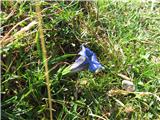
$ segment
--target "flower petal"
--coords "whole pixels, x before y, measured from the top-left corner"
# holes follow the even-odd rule
[[[81,56],[77,59],[76,60],[70,67],[72,73],[73,72],[77,72],[82,70],[86,68],[87,65],[86,58],[87,57]]]
[[[101,69],[103,68],[101,64],[99,63],[96,64],[94,63],[90,64],[89,65],[89,69],[91,72],[95,72],[96,70]]]
[[[88,57],[92,56],[93,52],[88,48],[85,48],[82,44],[81,48],[82,46],[82,49],[78,54],[82,56],[84,56],[88,58]]]
[[[70,68],[73,69],[74,69],[78,67],[83,64],[84,64],[84,63],[86,59],[84,56],[80,56],[77,60],[76,58],[76,61],[72,64]]]
[[[82,56],[86,56],[86,48],[82,45],[81,47],[82,49],[78,54]]]
[[[96,64],[100,64],[98,61],[97,57],[95,53],[93,53],[93,55],[91,57],[91,61]]]
[[[91,55],[91,60],[89,64],[89,70],[93,72],[97,71],[99,69],[103,69],[102,65],[100,63],[97,58],[95,53],[93,53],[92,57]]]

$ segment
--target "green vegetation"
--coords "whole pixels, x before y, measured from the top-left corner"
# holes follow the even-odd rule
[[[103,120],[107,119],[112,120],[156,120],[160,119],[160,30],[160,3],[156,2],[140,2],[135,0],[131,2],[117,2],[110,0],[100,0],[96,1],[45,1],[41,2],[41,13],[43,22],[42,24],[48,61],[50,86],[51,91],[53,114],[53,119],[62,120],[90,120],[94,119]],[[36,3],[33,1],[4,1],[1,2],[1,34],[0,38],[1,48],[1,107],[1,117],[5,120],[32,120],[41,119],[45,120],[50,119],[47,88],[45,79],[42,48],[41,43],[36,10]],[[99,60],[106,69],[97,74],[87,71],[82,71],[74,74],[70,74],[63,76],[63,69],[70,64],[73,63],[77,56],[76,55],[80,50],[80,45],[83,43],[93,51],[95,52]],[[129,92],[122,90],[122,80],[127,79],[132,80],[135,85],[135,92]]]

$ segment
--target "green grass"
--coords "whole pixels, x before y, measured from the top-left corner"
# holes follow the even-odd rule
[[[160,119],[160,101],[158,96],[160,96],[160,9],[160,3],[132,1],[128,2],[117,2],[110,0],[103,0],[96,2],[92,1],[84,2],[86,1],[65,2],[61,1],[53,2],[46,1],[41,3],[41,7],[43,19],[43,29],[47,53],[50,80],[51,84],[51,93],[53,108],[57,111],[53,111],[53,119],[62,120],[84,119],[85,120],[95,119],[124,120],[156,120]],[[48,97],[47,88],[45,83],[44,66],[42,61],[43,57],[37,23],[34,24],[26,30],[19,34],[17,34],[21,29],[34,21],[38,22],[35,10],[35,2],[27,1],[16,1],[12,2],[6,1],[2,1],[1,24],[1,73],[1,118],[7,120],[14,120],[49,119]],[[62,76],[62,71],[64,67],[72,63],[76,57],[75,55],[80,51],[80,44],[86,43],[88,47],[96,53],[100,62],[104,65],[105,70],[97,74],[88,71],[84,71],[74,74]],[[122,87],[121,82],[124,79],[117,74],[122,74],[132,79],[136,88],[135,92],[125,94],[125,91],[121,91]],[[4,40],[4,36],[17,24],[17,25]],[[12,11],[14,13],[9,16]]]

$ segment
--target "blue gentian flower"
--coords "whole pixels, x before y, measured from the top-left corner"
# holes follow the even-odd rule
[[[70,66],[71,72],[77,72],[87,68],[89,69],[89,71],[93,72],[97,72],[102,69],[104,68],[99,62],[97,59],[96,54],[88,48],[87,48],[82,45],[82,47],[81,45],[82,49],[78,54],[81,56],[77,58],[74,63]]]

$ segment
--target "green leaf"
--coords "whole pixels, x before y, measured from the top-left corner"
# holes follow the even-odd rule
[[[63,55],[52,60],[51,59],[51,63],[59,62],[64,60],[70,57],[76,56],[78,54],[67,54]]]

